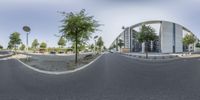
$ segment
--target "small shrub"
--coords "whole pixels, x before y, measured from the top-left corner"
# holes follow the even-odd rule
[[[197,43],[196,46],[198,48],[200,48],[200,43]]]

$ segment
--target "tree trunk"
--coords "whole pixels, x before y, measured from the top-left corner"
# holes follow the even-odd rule
[[[14,45],[14,51],[16,55],[16,45]]]
[[[193,42],[193,52],[195,52],[195,44]]]
[[[75,54],[75,61],[76,65],[78,61],[78,56],[77,58],[78,54],[78,50],[77,45],[78,37],[76,32],[76,40],[74,41],[76,41]]]
[[[146,59],[148,59],[148,47],[145,41],[145,47]]]
[[[188,45],[188,56],[190,53],[190,45]]]
[[[146,51],[146,59],[148,59],[148,51]]]

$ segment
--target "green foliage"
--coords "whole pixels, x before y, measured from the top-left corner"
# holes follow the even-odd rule
[[[96,43],[96,45],[97,45],[99,50],[101,51],[104,44],[103,39],[102,41],[102,37],[99,37]]]
[[[197,43],[196,46],[198,48],[200,48],[200,43]]]
[[[103,49],[105,51],[108,49],[104,46]]]
[[[157,36],[155,32],[155,28],[154,30],[151,26],[142,25],[142,27],[141,27],[139,32],[138,32],[136,37],[137,39],[140,43],[153,41],[154,40],[158,37]]]
[[[21,43],[20,50],[25,50],[25,46],[26,45],[22,44]]]
[[[189,34],[186,34],[183,39],[183,44],[189,46],[187,45],[193,44],[196,40],[193,35]]]
[[[59,42],[58,40],[58,44],[61,48],[66,45],[66,41],[64,37],[60,37]]]
[[[116,48],[117,46],[114,44],[112,48]]]
[[[94,48],[94,44],[90,44],[92,45],[90,47],[92,51]]]
[[[78,53],[83,50],[85,49],[85,43],[81,44],[78,44],[77,47],[78,49],[77,50],[79,50]],[[76,45],[74,42],[73,45],[71,47],[74,52],[76,52]]]
[[[32,48],[35,49],[39,46],[39,43],[37,39],[33,39],[35,40],[32,42]]]
[[[91,33],[96,31],[98,26],[99,26],[98,22],[92,18],[94,17],[92,16],[88,16],[85,12],[85,10],[82,10],[78,13],[72,13],[74,12],[66,13],[64,12],[62,13],[65,17],[61,22],[64,24],[61,26],[62,30],[61,28],[60,32],[65,33],[65,37],[69,40],[73,41],[71,42],[76,42],[76,36],[78,39],[77,41],[79,42],[83,41],[88,40],[91,35]]]
[[[87,47],[91,50],[89,51],[92,51],[94,50],[94,44],[92,44]]]
[[[43,49],[47,48],[47,44],[44,42],[43,42],[40,44],[40,48],[44,48]]]
[[[124,44],[122,39],[119,39],[118,44],[118,45],[120,48],[121,49]]]
[[[10,38],[9,45],[8,43],[8,48],[11,49],[14,47],[16,51],[17,44],[18,45],[21,43],[20,34],[21,33],[15,32],[11,34],[9,38]]]
[[[107,49],[111,50],[112,48],[112,46]]]
[[[157,36],[155,32],[155,29],[150,26],[142,25],[139,32],[137,33],[136,37],[139,42],[142,43],[144,42],[145,44],[155,40],[156,38],[157,40]],[[148,49],[147,51],[148,46],[147,45],[145,46],[146,58],[148,58]]]
[[[12,45],[9,41],[7,49],[8,48],[9,49],[13,49],[14,48],[13,43]]]
[[[47,48],[48,52],[54,51],[59,53],[60,52],[68,52],[68,48],[48,48],[48,50]]]
[[[72,52],[74,50],[72,48],[68,48],[67,47],[66,52]]]
[[[4,46],[0,45],[0,49],[3,49],[3,47]]]
[[[60,13],[64,16],[64,19],[61,21],[63,25],[62,24],[60,32],[64,33],[65,38],[70,41],[74,43],[75,43],[75,52],[76,54],[75,61],[77,64],[77,55],[81,48],[84,43],[90,38],[92,33],[94,33],[97,29],[98,26],[100,26],[96,20],[94,20],[93,16],[88,16],[85,12],[85,10],[82,10],[78,13],[71,12],[69,13],[64,12]],[[79,47],[76,48],[76,46],[78,46],[79,44]]]

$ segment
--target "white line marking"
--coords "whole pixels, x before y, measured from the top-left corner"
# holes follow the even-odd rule
[[[89,63],[83,66],[73,70],[68,71],[58,72],[46,71],[35,68],[26,64],[18,59],[14,58],[17,60],[28,68],[29,68],[37,72],[39,72],[45,74],[57,75],[66,74],[72,73],[83,69],[87,67],[99,59],[103,54],[101,55]]]

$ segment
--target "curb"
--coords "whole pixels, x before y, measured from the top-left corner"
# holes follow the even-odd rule
[[[10,57],[14,54],[9,54],[1,56],[0,55],[0,59],[3,58]]]
[[[157,57],[157,56],[150,57],[147,59],[146,60],[145,56],[137,55],[125,54],[121,54],[124,55],[126,57],[130,57],[137,60],[148,61],[155,62],[156,61],[160,62],[158,61],[165,61],[178,59],[180,58],[176,56],[170,56],[172,55],[168,56],[161,56]]]
[[[15,59],[28,68],[37,72],[45,74],[56,75],[68,74],[71,73],[76,72],[83,69],[87,67],[99,59],[102,55],[100,55],[100,56],[94,59],[94,60],[87,64],[83,66],[73,70],[68,71],[58,72],[54,71],[56,72],[42,70],[38,69],[26,64],[18,59],[14,58]]]

